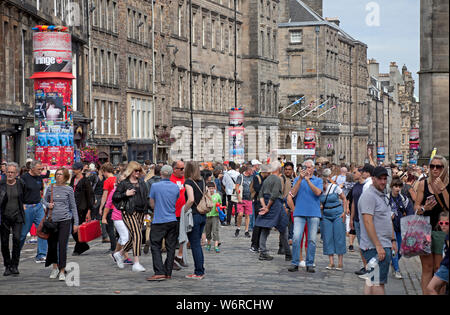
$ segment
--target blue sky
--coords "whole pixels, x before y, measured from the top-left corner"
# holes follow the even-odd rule
[[[342,29],[354,38],[368,45],[368,59],[375,58],[380,64],[380,72],[385,73],[389,73],[389,65],[391,61],[396,61],[400,71],[404,64],[412,74],[416,84],[415,95],[418,96],[418,77],[417,73],[420,69],[420,0],[323,0],[323,17],[338,17],[341,23],[340,25]],[[367,16],[373,17],[377,6],[379,9],[379,25],[369,26],[366,22]],[[370,5],[370,10],[366,10],[366,5]]]

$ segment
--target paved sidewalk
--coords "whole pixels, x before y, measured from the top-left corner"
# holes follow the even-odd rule
[[[137,273],[131,271],[131,265],[119,270],[107,252],[110,244],[102,244],[100,239],[90,243],[91,249],[83,255],[75,257],[71,256],[74,244],[72,238],[69,244],[68,263],[74,262],[78,264],[80,269],[80,285],[70,287],[64,282],[49,279],[50,268],[45,269],[43,264],[35,264],[36,245],[26,244],[22,253],[21,263],[19,267],[20,273],[18,277],[3,277],[4,268],[0,269],[0,294],[80,294],[84,295],[99,294],[200,295],[284,295],[288,294],[299,295],[363,295],[364,280],[358,278],[353,272],[360,269],[359,255],[356,251],[347,253],[344,257],[344,271],[330,271],[325,269],[328,263],[328,258],[322,254],[322,243],[318,241],[316,255],[316,273],[310,274],[303,269],[298,272],[291,273],[287,270],[291,263],[284,260],[284,256],[277,255],[279,232],[272,231],[268,240],[268,247],[275,258],[271,261],[258,261],[258,254],[249,251],[250,239],[241,234],[238,238],[234,238],[235,226],[220,228],[220,235],[222,240],[221,253],[207,252],[204,249],[206,277],[200,281],[186,279],[185,276],[193,272],[193,262],[190,249],[188,253],[189,267],[180,271],[174,271],[172,279],[160,282],[149,282],[145,279],[153,274],[151,253],[141,256],[141,262],[147,272]],[[411,259],[401,258],[400,265],[404,279],[396,280],[390,273],[386,291],[386,295],[421,295],[420,282],[420,260],[416,257]]]

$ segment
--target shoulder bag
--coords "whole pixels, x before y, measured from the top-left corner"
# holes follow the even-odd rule
[[[50,234],[55,233],[57,230],[57,224],[52,221],[52,215],[53,207],[51,208],[47,208],[45,212],[44,218],[41,221],[38,227],[36,233],[39,238],[47,240],[49,238]],[[51,192],[50,203],[53,203],[53,185],[51,185]]]
[[[209,212],[210,212],[214,205],[210,194],[208,189],[206,187],[205,181],[203,180],[204,187],[204,191],[201,190],[197,183],[193,180],[194,184],[196,185],[199,190],[199,191],[203,193],[203,195],[199,203],[198,204],[196,203],[197,208],[197,212],[201,214],[205,214]],[[195,199],[194,202],[195,204]]]

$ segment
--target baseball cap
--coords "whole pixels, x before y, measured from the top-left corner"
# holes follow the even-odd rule
[[[160,173],[163,175],[167,176],[171,176],[173,172],[173,170],[171,166],[169,165],[166,165],[162,166]]]
[[[271,167],[269,164],[262,164],[260,170],[261,173],[268,173],[272,172]]]
[[[72,165],[72,169],[75,170],[83,169],[84,165],[80,162],[77,162]]]
[[[361,170],[361,172],[367,172],[372,176],[374,176],[374,171],[375,167],[370,164],[366,163]]]
[[[386,169],[387,168],[385,168],[381,166],[378,166],[374,169],[372,177],[373,176],[378,178],[384,175],[388,176],[389,175]]]
[[[262,164],[259,160],[255,159],[251,161],[252,166],[258,165],[262,165]]]

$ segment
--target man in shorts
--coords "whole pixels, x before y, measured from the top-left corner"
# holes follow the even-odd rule
[[[235,233],[235,237],[238,237],[240,230],[241,225],[243,216],[245,216],[245,237],[249,238],[251,237],[249,231],[250,216],[253,212],[252,207],[252,201],[250,189],[250,185],[253,179],[252,172],[252,166],[245,164],[243,174],[239,175],[236,181],[236,192],[243,188],[242,199],[238,193],[237,212],[238,210],[237,227]]]
[[[359,220],[361,223],[361,239],[360,246],[363,255],[369,266],[372,268],[368,274],[364,291],[364,295],[385,295],[385,289],[384,287],[387,282],[392,255],[392,251],[397,252],[395,234],[391,218],[391,208],[384,192],[387,184],[388,171],[383,167],[379,166],[374,169],[372,178],[373,182],[362,194],[358,202],[359,216]],[[372,258],[376,258],[376,262],[372,265],[370,263]]]

